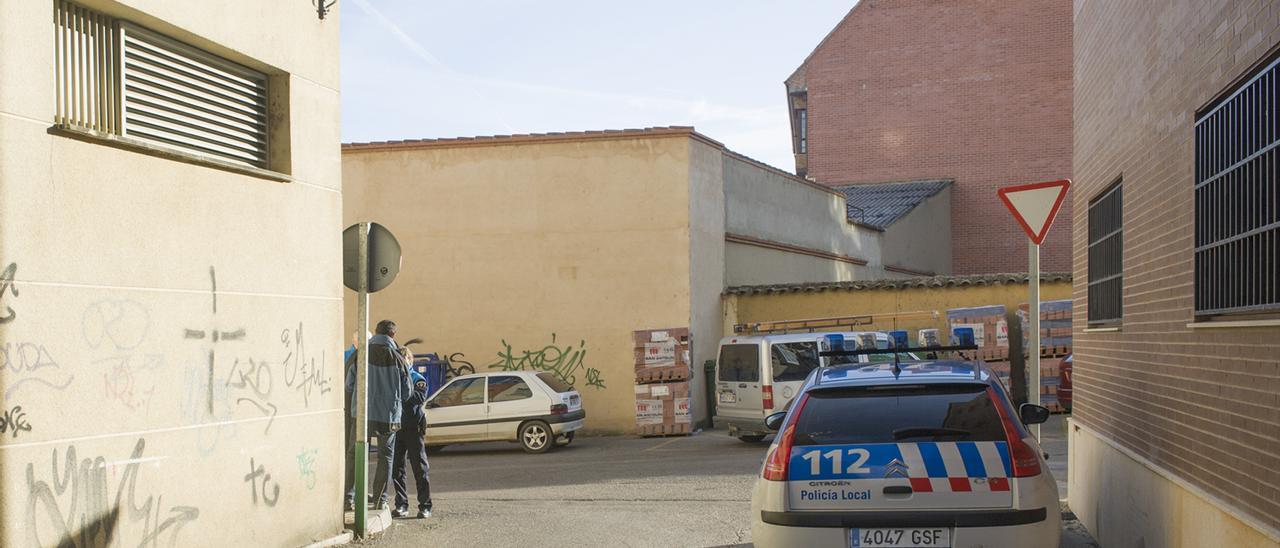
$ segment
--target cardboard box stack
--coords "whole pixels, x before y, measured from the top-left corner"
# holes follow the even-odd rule
[[[1059,300],[1042,302],[1040,308],[1040,349],[1041,359],[1040,384],[1041,404],[1055,412],[1064,411],[1057,399],[1057,391],[1060,381],[1059,377],[1062,358],[1071,353],[1072,341],[1071,300]],[[1029,303],[1020,305],[1018,313],[1022,326],[1024,349],[1029,349],[1030,322],[1029,311]]]
[[[987,361],[1007,361],[1009,354],[1008,327],[1003,304],[982,307],[950,309],[947,313],[948,327],[950,331],[960,327],[968,327],[973,329],[976,342],[978,346],[977,357]]]
[[[644,330],[634,332],[636,382],[635,387],[636,421],[638,433],[644,436],[679,434],[689,434],[692,429],[689,395],[689,378],[691,373],[689,349],[689,330],[685,328]]]

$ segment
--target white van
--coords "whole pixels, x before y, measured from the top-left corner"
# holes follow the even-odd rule
[[[890,348],[889,335],[879,332],[853,332],[831,333],[811,333],[741,336],[727,337],[721,340],[716,368],[716,405],[713,423],[716,428],[726,428],[730,435],[747,442],[759,442],[769,433],[764,423],[764,417],[785,407],[811,371],[819,366],[852,362],[867,363],[894,359],[892,353],[871,356],[823,357],[818,353],[831,350],[835,341],[840,341],[846,349],[865,348],[870,339],[874,339],[876,348]]]

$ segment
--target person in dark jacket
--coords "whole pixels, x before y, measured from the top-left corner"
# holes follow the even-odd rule
[[[418,505],[417,518],[430,518],[432,507],[428,475],[428,464],[424,440],[426,421],[423,406],[428,398],[426,378],[411,369],[410,373],[414,384],[412,395],[405,401],[401,430],[397,435],[392,477],[394,486],[396,507],[393,515],[397,517],[407,517],[409,512],[406,476],[408,467],[412,469]],[[402,347],[408,360],[412,363],[412,355],[407,347]]]
[[[393,458],[396,433],[401,427],[403,404],[413,390],[408,367],[394,340],[396,329],[395,323],[389,320],[382,320],[377,324],[376,333],[368,342],[367,402],[368,432],[371,436],[377,436],[378,456],[370,498],[377,500],[376,509],[387,507],[387,486]],[[345,481],[347,509],[354,509],[355,488],[354,460],[355,442],[348,446],[348,463]],[[346,388],[351,397],[352,417],[357,416],[356,393],[356,365],[354,357],[347,365]]]

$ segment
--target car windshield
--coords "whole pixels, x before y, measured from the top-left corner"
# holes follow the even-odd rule
[[[919,385],[818,390],[811,393],[797,421],[795,445],[812,445],[878,443],[892,443],[906,441],[1005,441],[1003,425],[985,386],[980,384],[927,384]]]
[[[537,377],[545,383],[549,388],[558,393],[565,393],[573,391],[574,387],[558,378],[551,373],[545,372],[537,373]]]

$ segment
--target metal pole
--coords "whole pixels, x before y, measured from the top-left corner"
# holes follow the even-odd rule
[[[355,514],[354,533],[359,538],[366,538],[368,499],[367,459],[368,455],[367,404],[368,342],[367,335],[369,327],[368,256],[369,245],[368,238],[370,224],[362,221],[359,225],[358,256],[357,264],[358,274],[358,287],[356,379],[355,449],[354,461],[355,469]]]
[[[1040,362],[1041,349],[1040,328],[1040,271],[1039,250],[1040,246],[1029,240],[1029,311],[1030,321],[1028,337],[1029,343],[1029,357],[1026,368],[1027,375],[1027,394],[1028,402],[1040,406],[1041,375]],[[1040,425],[1031,425],[1032,432],[1036,439],[1040,439]]]

